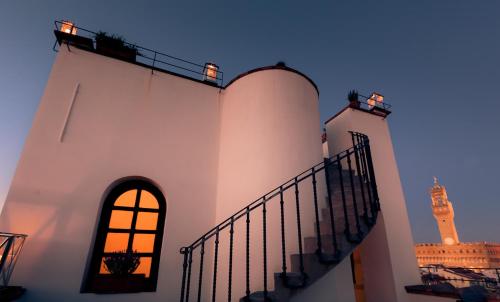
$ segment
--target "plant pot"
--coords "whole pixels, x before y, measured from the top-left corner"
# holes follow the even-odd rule
[[[129,293],[149,291],[153,291],[154,289],[149,278],[146,278],[144,274],[135,274],[124,276],[119,276],[109,274],[105,275],[98,275],[94,278],[92,282],[90,291],[97,293]]]
[[[108,56],[127,61],[132,62],[136,62],[136,58],[137,50],[135,49],[124,46],[117,46],[113,41],[109,41],[106,39],[96,40],[96,52]]]

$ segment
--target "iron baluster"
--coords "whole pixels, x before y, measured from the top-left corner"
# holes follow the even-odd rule
[[[187,283],[186,292],[186,302],[188,302],[189,301],[190,287],[191,278],[192,264],[193,261],[192,258],[193,251],[192,248],[189,248],[188,267]]]
[[[332,237],[332,241],[333,245],[334,255],[337,254],[338,250],[336,235],[335,229],[335,225],[333,208],[331,196],[331,187],[329,172],[328,168],[330,164],[330,160],[325,158],[324,165],[325,176],[326,182],[327,196],[329,209],[329,213],[331,225]]]
[[[319,216],[318,204],[317,195],[317,189],[316,172],[314,166],[311,171],[312,175],[313,194],[314,204],[316,223],[317,243],[317,254],[320,255],[322,254],[322,247],[321,234]]]
[[[185,291],[186,281],[186,273],[188,262],[188,255],[185,248],[183,248],[182,247],[181,252],[183,255],[184,260],[183,261],[183,270],[181,288],[181,293],[180,302],[184,302]],[[5,255],[3,255],[2,258],[0,266],[0,269],[2,269],[4,261],[6,260]],[[5,251],[8,251],[6,248]]]
[[[349,178],[351,190],[355,219],[356,226],[357,230],[357,235],[358,239],[361,238],[362,231],[361,230],[359,219],[359,215],[358,210],[356,196],[355,191],[354,180],[352,170],[351,157],[351,153],[347,152],[347,161],[349,174]]]
[[[217,228],[216,232],[215,243],[214,262],[213,281],[212,286],[213,284],[212,293],[212,302],[215,302],[216,300],[216,296],[217,278],[217,274],[218,256],[219,236],[219,229]]]
[[[370,182],[372,189],[374,200],[374,204],[376,205],[376,209],[377,213],[380,209],[380,206],[378,193],[377,188],[376,179],[374,171],[373,163],[371,155],[371,149],[369,143],[369,141],[367,137],[365,137],[366,143],[366,147],[367,163],[368,169],[370,176]]]
[[[366,223],[369,219],[368,212],[365,195],[364,190],[363,182],[363,178],[361,172],[359,153],[358,145],[356,144],[355,139],[355,134],[351,132],[352,141],[354,150],[355,160],[356,170],[358,177],[359,184],[361,192],[362,201],[363,207],[363,212],[364,210],[363,216]],[[354,191],[352,195],[355,195]]]
[[[264,280],[264,299],[266,302],[268,297],[267,278],[267,245],[266,224],[266,198],[264,195],[262,205],[263,211],[262,209],[263,221],[263,259],[264,277],[263,282]]]
[[[339,183],[341,191],[341,196],[343,208],[344,218],[344,222],[345,228],[344,232],[347,238],[350,238],[350,230],[349,221],[346,202],[345,192],[343,178],[342,166],[340,154],[337,157],[339,179]]]
[[[301,221],[300,216],[300,200],[299,202],[300,196],[299,198],[298,180],[296,176],[294,183],[295,191],[296,210],[298,238],[299,252],[300,272],[303,276],[304,274],[303,251],[302,242]]]
[[[280,186],[280,206],[281,220],[281,224],[282,254],[282,277],[285,282],[286,282],[286,273],[287,269],[286,262],[286,246],[285,237],[284,216],[284,205],[283,188],[284,187]]]
[[[250,275],[249,277],[250,271],[250,250],[249,246],[250,242],[250,210],[247,206],[246,217],[246,300],[249,301],[250,295]]]
[[[234,230],[234,219],[235,218],[231,217],[230,232],[230,246],[229,263],[229,267],[228,286],[228,302],[232,301],[231,300],[232,292],[232,270],[233,254],[233,250]]]
[[[200,268],[198,284],[198,292],[197,301],[200,302],[201,300],[202,285],[203,271],[204,256],[205,250],[205,238],[202,238],[200,254]]]
[[[374,220],[376,211],[376,207],[374,203],[374,199],[372,194],[373,194],[371,186],[371,178],[369,177],[367,163],[367,157],[365,147],[366,149],[365,142],[366,138],[363,136],[358,142],[358,144],[362,147],[360,148],[361,154],[361,161],[363,169],[364,176],[367,194],[369,202],[371,215],[372,220]]]

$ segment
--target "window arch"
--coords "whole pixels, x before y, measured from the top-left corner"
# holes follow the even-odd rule
[[[113,293],[137,292],[146,291],[155,291],[156,287],[166,211],[166,201],[160,190],[152,184],[143,180],[129,180],[114,187],[107,196],[103,204],[96,235],[89,268],[82,292]],[[133,267],[123,273],[123,267]]]

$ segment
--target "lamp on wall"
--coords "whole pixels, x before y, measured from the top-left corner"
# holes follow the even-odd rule
[[[208,62],[209,63],[205,63],[203,75],[204,75],[204,78],[202,78],[206,81],[217,82],[218,78],[218,68],[219,68],[216,64]]]
[[[62,32],[64,32],[68,34],[76,35],[77,31],[77,29],[72,22],[68,21],[62,21],[61,27],[60,30]]]

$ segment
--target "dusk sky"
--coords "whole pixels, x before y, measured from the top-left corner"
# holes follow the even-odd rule
[[[224,72],[225,82],[247,70],[284,61],[287,65],[308,75],[319,86],[321,118],[325,121],[345,105],[348,91],[355,88],[363,95],[378,90],[394,108],[389,121],[415,241],[420,242],[438,242],[439,234],[431,211],[428,191],[436,175],[445,186],[455,209],[457,227],[461,241],[500,241],[500,204],[498,179],[500,174],[500,96],[500,38],[500,2],[496,0],[468,1],[464,0],[368,1],[195,1],[7,1],[0,1],[0,206],[5,198],[53,62],[57,53],[52,51],[54,20],[67,19],[86,29],[119,34],[132,43],[197,62],[215,61]]]

